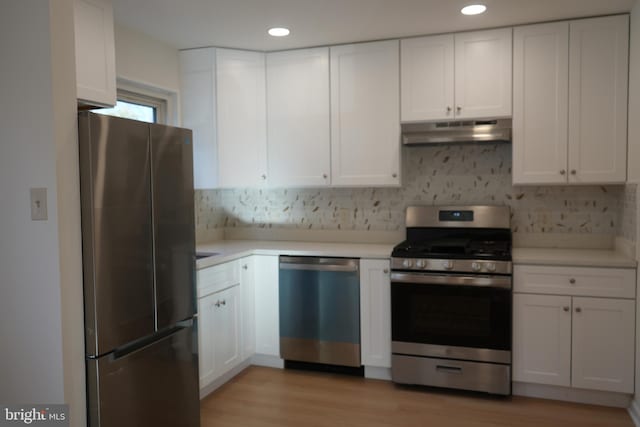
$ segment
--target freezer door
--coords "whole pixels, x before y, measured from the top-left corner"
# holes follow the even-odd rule
[[[95,360],[88,360],[87,370],[89,409],[89,427],[200,427],[199,408],[198,361],[197,354],[196,327],[194,326],[180,329],[142,348],[121,356],[111,354]]]
[[[79,115],[79,139],[85,310],[86,351],[88,355],[98,355],[106,353],[129,342],[154,333],[154,300],[151,207],[151,177],[149,127],[144,123],[85,112]]]
[[[154,124],[151,128],[151,147],[153,203],[156,285],[157,328],[161,329],[181,320],[191,317],[196,311],[195,270],[195,239],[192,134],[189,130]]]

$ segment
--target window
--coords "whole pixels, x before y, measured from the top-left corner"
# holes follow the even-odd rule
[[[117,103],[115,107],[94,110],[96,113],[132,119],[150,123],[167,123],[167,100],[158,98],[138,93],[119,89],[117,95]]]

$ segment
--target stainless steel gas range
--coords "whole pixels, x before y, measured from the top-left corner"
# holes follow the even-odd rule
[[[392,378],[395,383],[424,385],[478,391],[504,395],[511,394],[512,275],[510,213],[508,207],[486,206],[462,206],[428,207],[407,207],[406,219],[407,239],[395,247],[392,254],[391,294],[392,306]]]

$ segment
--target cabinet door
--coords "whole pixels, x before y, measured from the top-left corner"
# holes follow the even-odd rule
[[[455,91],[456,109],[455,113],[457,118],[490,118],[511,116],[512,110],[511,100],[512,96],[512,28],[473,32],[455,34]]]
[[[79,101],[86,104],[100,106],[114,106],[116,102],[115,44],[114,35],[114,29],[113,8],[110,0],[75,0],[74,7],[77,95]]]
[[[214,370],[218,378],[240,363],[241,359],[240,328],[240,308],[239,304],[240,286],[236,286],[212,295],[215,299],[213,311],[214,346]]]
[[[183,121],[183,127],[193,130],[193,153],[194,187],[198,189],[210,189],[218,187],[218,167],[216,124],[216,105],[215,64],[216,54],[213,48],[180,51],[181,81],[181,101]]]
[[[219,184],[224,188],[260,186],[266,183],[267,175],[266,166],[266,110],[265,87],[265,62],[263,53],[222,49],[216,49],[218,153]]]
[[[635,300],[629,300],[574,297],[573,302],[573,344],[572,383],[573,387],[625,393],[634,393],[635,311]]]
[[[254,256],[254,261],[255,277],[259,279],[259,283],[255,288],[255,321],[256,353],[274,356],[279,356],[279,278],[279,260],[278,256]]]
[[[317,48],[271,53],[266,55],[268,138],[268,173],[270,186],[302,187],[311,186],[318,187],[327,186],[330,181],[330,112],[329,89],[329,48]]]
[[[627,15],[615,16],[574,21],[570,23],[569,124],[569,156],[570,182],[583,183],[624,183],[626,179],[628,69],[629,24]]]
[[[214,347],[216,328],[217,326],[214,319],[216,296],[218,294],[213,294],[206,297],[198,299],[198,344],[199,376],[200,388],[203,388],[212,382],[216,376],[214,361]]]
[[[401,118],[403,122],[453,119],[454,93],[454,35],[444,35],[406,39],[401,40]]]
[[[387,368],[391,368],[391,296],[389,270],[389,260],[371,260],[361,259],[360,264],[360,304],[361,326],[361,359],[363,365]]]
[[[571,386],[571,297],[534,295],[514,294],[513,337],[513,371],[514,381],[555,385],[560,386]]]
[[[242,359],[246,359],[252,356],[255,352],[255,270],[253,261],[253,257],[247,257],[239,261],[241,264],[241,278],[240,282],[241,292],[241,311]]]
[[[518,27],[514,29],[514,60],[513,151],[513,183],[518,184],[562,183],[567,181],[568,107],[569,39],[569,22],[564,22]]]
[[[400,185],[399,54],[399,41],[385,41],[330,47],[331,67],[331,130],[332,182],[333,186],[396,186]]]

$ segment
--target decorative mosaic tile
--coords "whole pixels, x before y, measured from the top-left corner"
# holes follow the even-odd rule
[[[404,180],[402,188],[316,189],[262,189],[206,190],[196,192],[196,218],[198,230],[226,227],[257,227],[306,229],[399,231],[404,227],[404,211],[407,206],[415,204],[433,205],[454,204],[493,204],[510,206],[512,210],[512,228],[515,233],[588,233],[616,235],[635,241],[636,213],[635,186],[566,186],[514,187],[511,182],[511,146],[506,144],[451,145],[405,148],[403,162]]]

